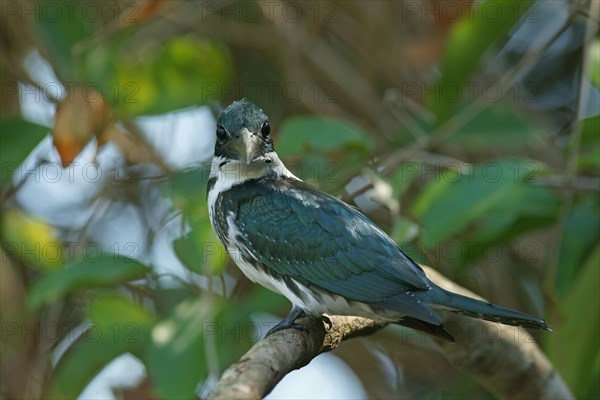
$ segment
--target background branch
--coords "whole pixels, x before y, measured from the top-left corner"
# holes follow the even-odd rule
[[[455,366],[467,372],[485,388],[500,398],[574,399],[573,395],[562,379],[539,348],[530,334],[524,329],[466,317],[452,313],[447,313],[443,316],[445,326],[455,337],[457,343],[453,344],[434,339],[440,350]],[[333,326],[328,331],[320,320],[306,317],[301,322],[306,328],[305,332],[292,329],[280,331],[256,343],[241,359],[226,370],[209,395],[209,399],[253,399],[265,397],[287,373],[303,367],[319,354],[334,349],[344,340],[359,336],[370,335],[386,325],[357,317],[331,316]],[[481,297],[458,285],[431,268],[424,267],[429,278],[442,288],[473,297]]]

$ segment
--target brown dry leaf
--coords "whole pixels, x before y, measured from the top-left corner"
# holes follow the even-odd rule
[[[168,8],[178,7],[177,2],[169,2],[165,0],[138,0],[136,1],[121,1],[111,7],[116,16],[114,26],[110,27],[110,31],[118,29],[126,28],[134,24],[142,23],[158,17],[160,13],[164,13]]]
[[[69,166],[87,143],[93,136],[97,136],[99,145],[103,144],[108,140],[103,133],[110,119],[110,110],[97,90],[89,86],[84,88],[77,86],[68,91],[67,96],[58,104],[53,132],[53,142],[61,158],[63,167]]]
[[[117,395],[116,397],[126,400],[137,400],[141,399],[148,400],[155,399],[157,398],[154,393],[152,389],[152,382],[147,378],[139,382],[136,386],[128,387],[122,387],[113,389],[113,393]]]
[[[466,16],[470,15],[473,5],[473,0],[467,0],[459,2],[449,2],[442,0],[429,0],[423,7],[423,12],[433,18],[437,26],[441,31],[446,32],[450,30],[453,25],[463,18],[467,18]]]
[[[165,4],[165,0],[138,0],[135,7],[139,9],[139,13],[135,16],[142,21],[154,18]]]

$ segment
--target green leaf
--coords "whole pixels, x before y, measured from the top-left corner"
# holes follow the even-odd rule
[[[600,39],[596,38],[589,46],[587,51],[588,53],[588,64],[589,62],[588,71],[589,73],[587,78],[589,79],[591,84],[597,88],[600,88]]]
[[[0,137],[2,145],[0,146],[1,178],[2,185],[8,182],[24,160],[49,132],[49,128],[33,123],[19,117],[2,117],[0,120]]]
[[[461,175],[456,183],[452,183],[450,179],[444,179],[427,185],[413,206],[412,212],[421,222],[425,231],[423,240],[426,245],[432,245],[439,242],[464,229],[470,222],[485,215],[490,208],[505,198],[516,187],[516,183],[507,173],[501,174],[499,181],[488,179],[483,166],[473,169],[473,174]],[[505,164],[500,164],[501,172],[507,168]]]
[[[373,148],[373,144],[369,136],[358,126],[348,121],[341,120],[328,117],[300,116],[288,118],[284,121],[281,127],[280,136],[277,146],[278,155],[285,157],[294,155],[297,156],[308,152],[319,151],[341,151],[345,149],[356,149],[367,152]]]
[[[148,370],[153,382],[155,391],[160,398],[195,398],[196,388],[207,377],[208,371],[204,355],[205,334],[217,334],[210,329],[217,327],[210,323],[212,303],[207,303],[203,297],[183,301],[176,306],[169,317],[159,322],[152,330],[152,343],[148,356]]]
[[[535,143],[535,139],[539,138],[539,131],[528,121],[514,110],[506,106],[500,105],[486,108],[482,112],[472,119],[452,137],[448,144],[459,147],[461,151],[475,150],[488,150],[489,148],[500,149],[521,149],[525,146]]]
[[[598,357],[598,344],[600,340],[600,293],[597,286],[600,281],[600,246],[597,245],[589,255],[575,283],[566,296],[559,304],[560,326],[549,338],[550,345],[549,349],[553,359],[553,363],[574,393],[576,398],[588,398],[588,388],[593,388],[593,382],[597,380],[597,375],[594,375],[594,365]]]
[[[3,216],[3,222],[1,230],[3,238],[2,248],[6,254],[18,258],[25,265],[38,267],[45,270],[55,270],[64,266],[62,243],[56,237],[51,226],[41,220],[30,215],[25,214],[17,209],[13,209],[6,212]]]
[[[120,355],[128,352],[128,346],[121,342],[115,342],[108,336],[99,333],[94,329],[82,335],[87,335],[93,339],[87,340],[83,340],[72,345],[63,356],[60,362],[57,366],[50,389],[50,394],[49,398],[58,399],[73,399],[80,395],[83,390],[96,375],[109,363]]]
[[[497,244],[504,241],[517,236],[522,233],[548,225],[554,222],[559,211],[560,203],[558,196],[548,188],[520,183],[503,201],[495,204],[478,222],[468,237],[472,240],[493,242]]]
[[[438,118],[440,124],[449,118],[459,103],[463,103],[469,90],[464,84],[479,66],[479,61],[486,50],[497,40],[507,33],[510,28],[518,22],[532,2],[531,0],[500,1],[498,2],[482,2],[477,4],[470,13],[465,14],[459,22],[453,25],[441,64],[441,79],[434,92],[429,99],[430,106]]]
[[[600,175],[600,115],[582,120],[581,133],[581,145],[580,154],[578,160],[578,169],[594,174],[597,176]]]
[[[412,212],[421,222],[425,233],[423,241],[426,246],[431,246],[461,232],[475,222],[479,222],[481,231],[472,236],[478,240],[490,240],[496,237],[515,221],[524,216],[551,221],[558,207],[558,201],[555,195],[546,189],[531,186],[524,182],[533,177],[538,169],[530,160],[499,160],[498,161],[474,167],[469,171],[453,171],[453,174],[443,174],[427,185],[413,205]],[[482,236],[477,239],[477,234]]]
[[[585,145],[598,142],[600,139],[599,132],[600,134],[600,114],[592,117],[584,119],[581,123],[581,144]]]
[[[82,259],[66,265],[64,269],[51,272],[43,276],[34,283],[28,295],[28,304],[32,310],[37,310],[45,305],[51,304],[67,296],[87,288],[102,287],[110,287],[136,279],[142,278],[149,272],[150,268],[132,259],[114,254],[102,254],[94,259]]]
[[[491,210],[487,216],[482,216],[478,222],[477,226],[474,229],[475,232],[468,236],[465,240],[474,240],[477,242],[483,242],[487,243],[496,242],[497,244],[497,239],[500,232],[508,231],[518,218],[516,213],[507,212],[500,215],[494,214]]]
[[[469,222],[467,226],[460,233],[460,239],[466,250],[459,252],[455,262],[462,267],[471,265],[482,257],[492,258],[498,250],[498,246],[510,242],[523,233],[549,226],[556,222],[560,206],[560,200],[558,195],[547,188],[519,182],[514,189],[501,200],[493,205],[483,214]],[[527,253],[525,262],[533,262],[537,256]]]
[[[567,218],[561,240],[558,266],[556,277],[556,290],[561,295],[568,293],[574,280],[583,264],[586,255],[600,239],[600,205],[597,198],[593,196],[588,196],[576,203]]]
[[[96,375],[109,363],[118,356],[125,353],[130,353],[143,360],[150,341],[150,329],[154,320],[154,315],[141,306],[117,295],[96,297],[89,307],[88,314],[91,322],[87,331],[83,333],[79,340],[70,347],[57,365],[50,390],[51,398],[76,398]]]
[[[219,274],[225,266],[228,259],[225,250],[214,233],[208,219],[208,210],[206,202],[206,187],[209,169],[203,167],[174,175],[171,181],[171,190],[170,195],[175,206],[182,210],[191,229],[187,234],[173,241],[174,251],[182,263],[193,272],[203,274]]]
[[[93,299],[88,310],[88,316],[91,321],[101,327],[103,331],[107,330],[111,331],[111,338],[116,342],[123,341],[124,343],[137,344],[143,344],[148,337],[140,336],[139,329],[147,329],[153,325],[155,317],[152,313],[141,305],[121,296],[114,294],[108,295],[101,295]],[[139,357],[144,355],[136,351],[135,355]]]
[[[203,224],[196,224],[188,234],[177,239],[173,243],[174,249],[177,256],[182,263],[193,272],[213,275],[222,272],[228,259],[227,253],[217,237],[214,233],[208,221],[205,220]]]

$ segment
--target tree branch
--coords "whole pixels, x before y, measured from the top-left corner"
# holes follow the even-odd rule
[[[434,340],[448,359],[457,367],[467,372],[485,388],[500,398],[549,398],[574,399],[573,395],[528,332],[521,328],[470,318],[449,312],[443,315],[445,327],[457,339],[455,344]],[[292,329],[280,331],[256,343],[241,359],[226,370],[209,395],[209,399],[255,399],[264,397],[287,373],[303,367],[319,354],[333,349],[346,339],[371,334],[387,325],[358,317],[331,316],[332,327],[326,331],[324,323],[315,318],[305,318],[299,321],[307,328],[305,332]],[[449,280],[431,268],[424,267],[428,277],[439,286],[457,293],[473,297],[480,297]]]

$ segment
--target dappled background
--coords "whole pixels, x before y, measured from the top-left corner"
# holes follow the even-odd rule
[[[573,1],[402,2],[398,1],[216,2],[155,1],[1,2],[1,107],[0,132],[2,228],[0,377],[2,398],[188,398],[206,395],[220,374],[290,309],[287,300],[249,282],[232,263],[210,229],[205,198],[217,116],[229,102],[246,96],[270,116],[277,152],[296,175],[360,208],[394,238],[407,254],[496,303],[546,318],[554,333],[532,332],[578,399],[600,396],[599,202],[600,176],[600,42],[597,35],[599,2]],[[287,377],[272,393],[273,398],[398,398],[491,398],[490,394],[449,363],[430,338],[395,325],[366,338],[355,339]]]

